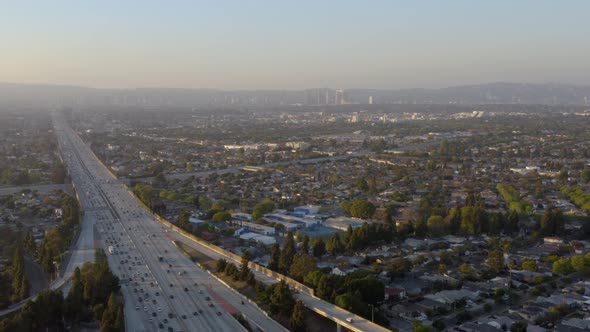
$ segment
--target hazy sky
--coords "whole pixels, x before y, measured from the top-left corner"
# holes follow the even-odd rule
[[[354,1],[332,0],[295,1],[271,0],[202,1],[96,0],[21,0],[2,2],[0,9],[0,82],[71,84],[98,87],[175,87],[231,89],[329,87],[389,88],[436,87],[499,81],[590,84],[590,1],[498,0],[436,0],[428,1],[360,0]]]

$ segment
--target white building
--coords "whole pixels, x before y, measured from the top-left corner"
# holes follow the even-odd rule
[[[240,225],[244,228],[250,231],[263,235],[269,235],[271,236],[275,234],[275,229],[272,227],[262,225],[254,223],[248,222],[239,222]]]
[[[247,232],[249,233],[244,233],[239,235],[239,238],[248,241],[252,240],[265,245],[272,245],[276,243],[276,241],[274,237],[267,236],[258,234],[257,233],[253,233]]]

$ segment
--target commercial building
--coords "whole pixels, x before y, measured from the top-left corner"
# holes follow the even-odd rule
[[[240,238],[247,241],[253,241],[266,245],[272,245],[276,243],[276,241],[274,237],[273,237],[262,235],[256,233],[246,232],[248,233],[243,233],[239,235],[239,239]]]
[[[242,227],[242,229],[244,229],[248,231],[257,233],[263,235],[269,235],[271,236],[275,234],[275,229],[272,227],[270,227],[254,223],[248,222],[238,222]]]

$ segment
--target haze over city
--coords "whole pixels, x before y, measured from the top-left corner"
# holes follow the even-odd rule
[[[300,89],[317,87],[398,89],[403,88],[435,88],[496,82],[590,84],[587,73],[590,69],[590,45],[585,42],[590,26],[587,16],[590,6],[587,1],[415,1],[408,3],[392,1],[298,1],[294,2],[254,1],[103,1],[17,1],[3,4],[0,23],[2,54],[0,82],[58,84],[108,88],[158,87],[238,89]]]

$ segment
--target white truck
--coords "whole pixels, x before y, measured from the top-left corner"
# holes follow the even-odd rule
[[[114,254],[115,252],[115,248],[112,246],[108,246],[108,250],[110,254]]]

